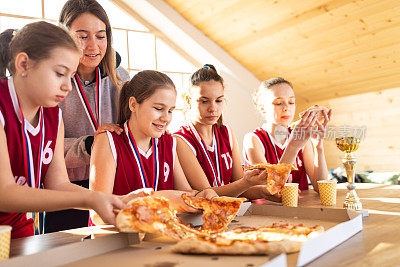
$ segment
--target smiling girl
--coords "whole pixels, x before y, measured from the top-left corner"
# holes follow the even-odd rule
[[[26,217],[26,212],[54,211],[68,208],[95,209],[108,223],[116,223],[112,208],[125,208],[124,204],[118,197],[108,194],[93,192],[70,183],[66,170],[63,151],[64,143],[64,128],[61,112],[57,106],[72,89],[71,78],[75,73],[79,60],[79,50],[72,38],[65,30],[46,22],[36,22],[25,26],[19,32],[8,31],[1,34],[1,40],[11,40],[11,43],[2,44],[2,58],[9,58],[8,67],[11,77],[0,81],[0,225],[12,225],[12,238],[24,237],[33,235],[33,220]],[[8,38],[3,38],[3,34],[8,34]]]
[[[156,195],[162,195],[172,199],[171,203],[177,210],[192,210],[184,204],[180,198],[182,191],[190,191],[191,189],[182,171],[179,160],[176,154],[176,139],[165,131],[171,121],[177,95],[175,87],[171,79],[166,75],[160,72],[148,70],[138,73],[122,87],[120,97],[118,122],[123,128],[123,132],[119,135],[113,131],[99,134],[94,143],[90,170],[90,186],[92,190],[121,195],[143,188],[152,188]],[[215,192],[211,190],[205,190],[198,195],[207,197],[216,196]],[[182,190],[177,192],[171,189]]]

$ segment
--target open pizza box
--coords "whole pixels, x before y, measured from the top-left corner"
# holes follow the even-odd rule
[[[288,207],[243,203],[242,207],[234,221],[230,225],[230,229],[241,226],[252,226],[257,227],[274,223],[288,223],[303,224],[307,226],[322,225],[326,231],[321,235],[304,243],[299,253],[272,255],[236,256],[222,255],[184,255],[171,253],[169,249],[174,243],[163,237],[152,235],[147,235],[142,242],[137,233],[130,234],[116,233],[101,236],[97,235],[95,239],[88,239],[49,249],[28,255],[13,258],[0,262],[0,266],[21,266],[34,263],[38,266],[57,266],[61,265],[72,266],[145,266],[151,267],[164,266],[188,266],[192,267],[233,266],[303,266],[321,256],[362,230],[362,217],[360,213],[341,209],[325,208],[292,208]],[[202,224],[201,215],[180,215],[180,219],[185,223],[189,223],[194,227]],[[87,233],[81,232],[83,238]]]

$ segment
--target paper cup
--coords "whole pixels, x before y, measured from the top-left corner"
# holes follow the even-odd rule
[[[12,226],[0,225],[0,261],[4,260],[9,258],[10,246],[11,232]]]
[[[336,190],[337,184],[337,182],[333,180],[320,180],[322,181],[318,181],[318,185],[321,202],[322,205],[331,206],[337,205],[336,204],[336,196],[337,188]]]
[[[284,206],[297,207],[298,205],[298,188],[299,184],[297,183],[286,183],[284,187],[281,191],[282,199],[282,205]]]

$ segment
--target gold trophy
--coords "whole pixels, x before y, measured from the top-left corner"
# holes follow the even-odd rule
[[[356,158],[351,154],[359,148],[360,138],[352,137],[341,137],[336,139],[336,144],[339,149],[346,154],[342,161],[346,171],[348,183],[347,187],[349,191],[346,196],[343,206],[345,209],[349,209],[358,211],[362,210],[362,205],[358,196],[355,190],[355,170]]]

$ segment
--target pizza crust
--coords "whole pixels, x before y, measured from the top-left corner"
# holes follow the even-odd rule
[[[273,233],[285,235],[282,240],[276,241],[255,240],[251,238],[247,239],[243,237],[235,238],[229,238],[229,232],[235,234],[241,234],[240,230],[236,229],[231,231],[215,235],[208,238],[200,239],[192,238],[181,241],[171,248],[171,252],[186,254],[205,254],[246,255],[266,254],[289,253],[294,253],[300,251],[302,244],[308,240],[316,237],[325,231],[322,226],[315,226],[311,228],[302,225],[278,224],[274,224],[269,227],[259,227],[261,228],[250,230],[256,234],[264,229],[268,228],[271,233]]]
[[[181,241],[171,248],[171,252],[186,254],[210,254],[243,255],[269,254],[282,253],[291,253],[298,252],[301,248],[302,242],[286,240],[273,242],[265,242],[257,241],[251,242],[241,241],[237,241],[230,245],[220,246],[216,244],[210,242],[193,239],[186,240]]]

